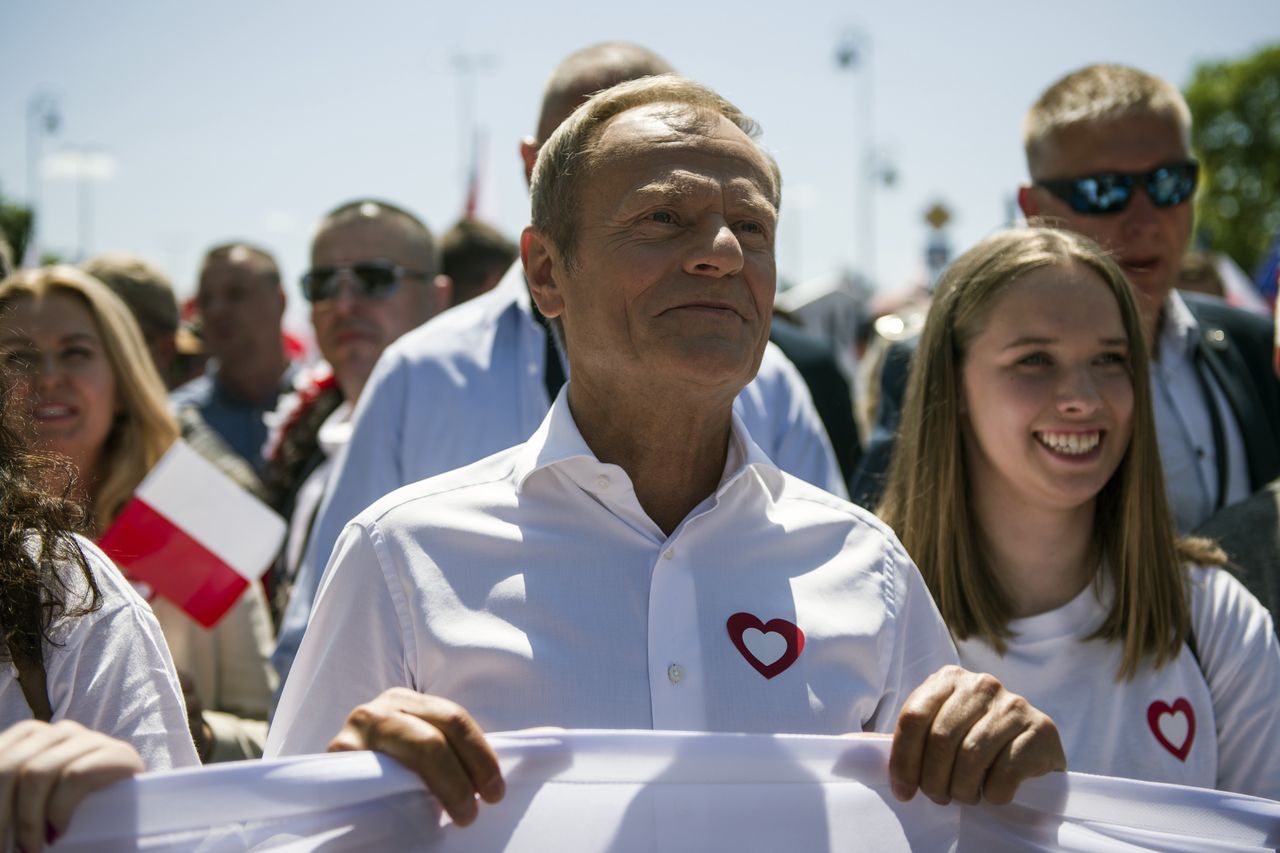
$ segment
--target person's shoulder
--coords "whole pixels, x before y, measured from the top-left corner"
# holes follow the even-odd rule
[[[88,629],[97,622],[109,619],[118,613],[133,612],[140,616],[151,613],[151,608],[135,590],[115,563],[90,540],[77,534],[66,538],[64,543],[67,549],[75,548],[82,556],[89,576],[83,571],[69,550],[64,550],[63,555],[51,568],[57,575],[64,592],[63,599],[66,611],[77,615],[65,616],[56,623],[53,630],[56,639],[62,643],[71,631]],[[81,612],[94,602],[89,583],[90,579],[98,593],[98,605],[89,612]]]
[[[1179,292],[1180,297],[1200,325],[1218,327],[1227,335],[1237,337],[1258,338],[1269,343],[1273,332],[1273,326],[1270,319],[1254,312],[1230,305],[1220,299],[1202,294]]]
[[[842,498],[779,469],[772,469],[781,477],[782,487],[776,500],[781,504],[793,506],[801,510],[807,523],[816,525],[835,523],[847,525],[849,537],[859,538],[865,543],[883,548],[885,552],[910,560],[896,535],[889,526],[867,509]]]
[[[411,365],[434,361],[480,356],[479,347],[484,349],[505,326],[514,324],[522,313],[520,304],[507,289],[493,290],[466,302],[448,309],[400,337],[387,348],[387,358]]]
[[[514,476],[517,457],[523,445],[517,445],[459,468],[405,485],[385,495],[353,519],[354,523],[369,529],[386,530],[420,526],[431,521],[437,509],[446,508],[451,512],[490,505],[507,494],[514,498],[515,487]]]
[[[176,408],[186,406],[199,406],[207,402],[211,398],[213,390],[213,380],[208,374],[203,374],[192,379],[170,392],[169,397],[170,404]]]
[[[1193,565],[1188,568],[1192,611],[1197,637],[1208,632],[1218,633],[1224,625],[1242,626],[1270,620],[1267,609],[1228,567]]]

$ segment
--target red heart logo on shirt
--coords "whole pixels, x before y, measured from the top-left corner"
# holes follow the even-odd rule
[[[1190,751],[1195,736],[1196,724],[1193,708],[1186,698],[1179,698],[1170,705],[1158,700],[1149,705],[1147,716],[1148,722],[1154,736],[1160,744],[1181,761],[1185,762]],[[1175,746],[1174,742],[1181,735],[1181,743]]]
[[[804,647],[805,639],[803,631],[792,622],[779,618],[772,619],[766,623],[750,613],[738,612],[729,617],[726,626],[732,642],[748,663],[767,679],[771,679],[787,669],[797,660]]]

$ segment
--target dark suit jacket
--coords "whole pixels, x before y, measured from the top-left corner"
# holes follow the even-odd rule
[[[1211,376],[1223,390],[1242,435],[1250,477],[1250,492],[1256,491],[1280,475],[1280,382],[1272,371],[1272,325],[1267,319],[1232,307],[1210,297],[1180,293],[1201,328],[1196,350]],[[882,495],[892,455],[909,368],[918,340],[914,338],[891,345],[882,376],[877,422],[851,487],[853,502],[872,508]]]
[[[786,318],[775,316],[772,321],[770,339],[793,362],[808,388],[816,408],[831,441],[844,480],[848,485],[861,457],[861,448],[853,415],[853,400],[849,382],[837,364],[828,343],[806,332]]]
[[[1280,637],[1280,478],[1246,500],[1225,508],[1202,525],[1195,533],[1217,539],[1229,558],[1231,567],[1242,582],[1271,613],[1276,632]]]

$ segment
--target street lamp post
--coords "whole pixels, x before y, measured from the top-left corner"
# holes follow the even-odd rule
[[[38,240],[40,226],[41,186],[40,166],[42,137],[56,133],[61,123],[61,118],[56,100],[49,94],[36,93],[28,101],[26,115],[27,144],[26,149],[27,185],[27,202],[31,212],[31,223],[26,252],[27,257],[39,263],[40,252]],[[18,259],[19,264],[24,259]]]
[[[856,190],[859,194],[858,231],[862,261],[868,281],[874,287],[877,279],[876,256],[875,192],[880,169],[875,145],[874,124],[874,99],[870,38],[862,30],[853,30],[846,34],[837,47],[835,59],[839,68],[861,72],[862,82],[859,108],[863,141],[860,167],[856,169]]]

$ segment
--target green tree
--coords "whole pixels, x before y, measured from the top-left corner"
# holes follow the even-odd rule
[[[1196,207],[1198,235],[1209,248],[1226,253],[1249,272],[1257,269],[1280,227],[1280,45],[1266,47],[1238,61],[1206,63],[1198,66],[1185,93],[1193,116],[1192,145],[1202,165],[1202,179]]]
[[[0,230],[11,247],[15,264],[20,263],[23,257],[32,232],[33,216],[31,209],[26,205],[9,202],[0,192]]]

